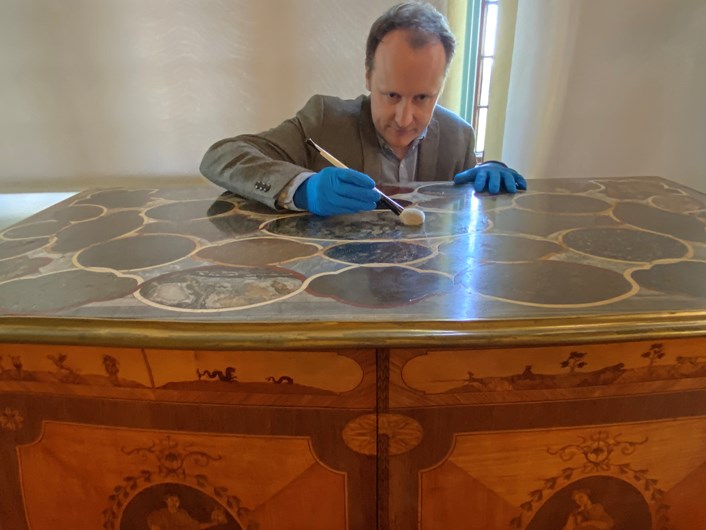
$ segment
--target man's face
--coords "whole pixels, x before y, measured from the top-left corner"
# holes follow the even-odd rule
[[[395,30],[385,35],[376,50],[372,71],[366,71],[366,87],[371,93],[371,109],[373,122],[377,131],[400,158],[404,157],[410,143],[418,137],[428,125],[445,80],[446,60],[445,49],[439,40],[415,50],[408,43],[408,33],[404,30]]]
[[[177,511],[180,505],[180,500],[177,496],[171,495],[167,497],[166,502],[168,510],[173,513]]]

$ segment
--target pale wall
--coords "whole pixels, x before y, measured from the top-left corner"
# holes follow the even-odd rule
[[[198,165],[208,145],[226,136],[263,130],[294,114],[314,92],[354,97],[364,92],[364,45],[371,22],[396,1],[383,0],[0,0],[0,191],[59,190],[129,184],[136,178],[152,177],[155,184],[185,182],[198,177]],[[446,12],[447,0],[431,2]]]
[[[657,175],[672,179],[702,191],[706,190],[706,1],[695,0],[519,0],[503,147],[503,159],[531,177],[588,177],[638,175]]]

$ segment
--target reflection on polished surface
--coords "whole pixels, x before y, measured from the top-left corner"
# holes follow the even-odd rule
[[[300,213],[267,211],[228,193],[219,196],[211,187],[182,190],[121,189],[89,190],[0,232],[0,295],[4,315],[76,316],[121,319],[184,319],[230,322],[376,321],[462,321],[550,316],[636,314],[641,312],[704,310],[706,302],[702,286],[706,264],[706,197],[662,178],[636,178],[573,180],[536,180],[527,192],[501,196],[476,195],[470,187],[442,183],[420,184],[418,188],[387,188],[396,199],[425,209],[427,222],[420,227],[406,227],[387,209],[327,218]],[[90,288],[75,290],[78,279]]]

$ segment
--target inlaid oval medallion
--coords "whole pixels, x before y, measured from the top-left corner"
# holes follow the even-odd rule
[[[125,297],[133,292],[139,284],[135,278],[118,276],[114,273],[83,270],[70,270],[28,278],[17,279],[0,284],[0,299],[3,303],[3,309],[15,314],[36,314],[51,313],[96,302]],[[27,295],[34,292],[32,296]]]
[[[276,264],[307,257],[315,254],[320,250],[317,246],[296,241],[273,238],[251,238],[228,242],[220,245],[203,248],[196,253],[196,257],[213,262],[228,265],[259,266]]]
[[[413,243],[399,242],[352,242],[329,247],[323,252],[326,257],[342,262],[354,264],[399,263],[412,262],[430,256],[433,251],[427,247]]]
[[[483,263],[474,265],[457,276],[457,281],[472,293],[477,293],[517,303],[541,306],[561,306],[565,307],[608,303],[635,293],[633,285],[620,274],[614,271],[580,263],[545,260],[546,261],[515,263]]]
[[[332,298],[347,304],[369,307],[391,307],[415,303],[431,295],[446,293],[452,289],[453,281],[447,276],[434,272],[425,272],[398,266],[384,266],[380,267],[355,267],[338,272],[322,274],[313,278],[306,289],[310,293]]]
[[[695,297],[706,297],[706,262],[698,261],[685,261],[676,263],[658,264],[646,270],[637,270],[632,273],[632,278],[642,287],[659,292]]]
[[[78,253],[75,259],[78,264],[85,267],[100,267],[118,270],[132,270],[145,269],[171,263],[187,256],[196,248],[196,243],[192,240],[183,236],[160,234],[154,235],[141,235],[125,237],[94,245]]]
[[[292,271],[271,267],[241,267],[211,266],[175,272],[156,277],[144,283],[139,290],[139,295],[146,303],[166,309],[189,311],[214,311],[233,310],[273,302],[294,293],[301,287],[304,277]]]
[[[236,207],[231,202],[216,200],[192,200],[170,203],[153,207],[145,210],[145,214],[148,218],[161,221],[182,221],[192,219],[197,219],[221,215],[234,209]]]
[[[516,204],[523,208],[537,212],[550,213],[554,215],[561,214],[595,214],[608,211],[612,205],[609,202],[596,198],[578,195],[562,194],[537,193],[535,194],[529,194],[517,197]]]
[[[605,227],[607,228],[586,228],[569,231],[562,236],[562,240],[569,248],[594,256],[617,260],[639,262],[648,262],[661,259],[677,259],[685,257],[690,249],[682,242],[674,238],[641,230]]]

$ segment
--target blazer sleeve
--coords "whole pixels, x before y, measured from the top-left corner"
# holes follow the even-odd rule
[[[323,121],[323,100],[321,96],[313,96],[296,116],[285,121],[278,126],[259,134],[247,134],[225,139],[217,142],[210,147],[204,156],[200,166],[201,173],[208,179],[219,186],[245,198],[258,201],[277,210],[276,200],[278,196],[291,180],[304,171],[318,171],[318,165],[305,143],[306,137],[315,136]]]

